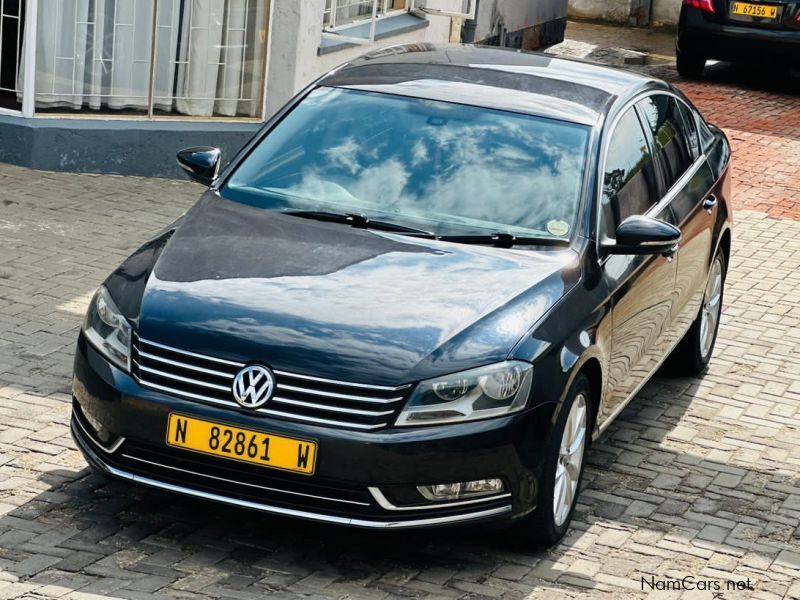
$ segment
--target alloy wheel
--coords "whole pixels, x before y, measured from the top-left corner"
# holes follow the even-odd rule
[[[554,519],[556,526],[561,526],[568,518],[576,494],[581,472],[584,453],[587,417],[587,403],[586,396],[581,393],[575,397],[565,424],[556,465],[553,503]]]
[[[700,352],[702,357],[706,357],[710,351],[712,346],[721,310],[722,283],[723,279],[722,264],[720,259],[716,258],[711,269],[703,300],[703,304],[701,312],[700,335]]]

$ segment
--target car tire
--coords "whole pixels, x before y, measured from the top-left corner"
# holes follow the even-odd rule
[[[698,315],[683,339],[673,352],[670,358],[672,370],[682,375],[698,375],[706,369],[713,353],[719,326],[724,293],[724,286],[727,270],[727,262],[723,252],[719,249],[710,267],[702,304]]]
[[[677,70],[680,76],[686,79],[697,79],[701,77],[705,67],[706,57],[696,54],[686,53],[676,48],[676,64]]]
[[[564,536],[568,529],[573,515],[584,472],[585,456],[590,439],[592,415],[592,401],[588,379],[582,372],[574,379],[546,446],[544,463],[537,496],[537,509],[513,527],[513,538],[515,545],[529,547],[554,545]]]

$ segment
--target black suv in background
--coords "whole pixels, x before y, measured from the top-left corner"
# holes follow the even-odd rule
[[[796,62],[800,56],[800,3],[793,0],[758,1],[744,0],[684,0],[680,16],[676,49],[677,69],[680,75],[687,78],[696,78],[702,74],[707,58],[730,61],[760,61],[764,67],[776,62],[787,63]]]

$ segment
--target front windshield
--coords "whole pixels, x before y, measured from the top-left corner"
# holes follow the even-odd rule
[[[321,87],[310,94],[263,139],[231,176],[221,192],[225,198],[260,207],[277,210],[307,210],[357,214],[442,235],[462,235],[499,233],[542,238],[568,238],[576,219],[586,159],[589,127],[557,120],[490,109],[370,92]]]

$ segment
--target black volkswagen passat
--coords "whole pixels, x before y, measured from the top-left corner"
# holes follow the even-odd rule
[[[219,151],[198,147],[179,154],[179,164],[209,188],[194,207],[128,258],[96,292],[80,335],[74,371],[72,433],[89,462],[104,473],[153,487],[272,513],[360,527],[406,528],[506,519],[527,539],[553,543],[565,533],[575,506],[587,448],[670,354],[690,373],[706,367],[714,345],[731,242],[728,170],[730,147],[721,130],[708,125],[682,94],[661,81],[598,66],[507,50],[412,45],[371,53],[324,76],[297,96],[218,175]]]

